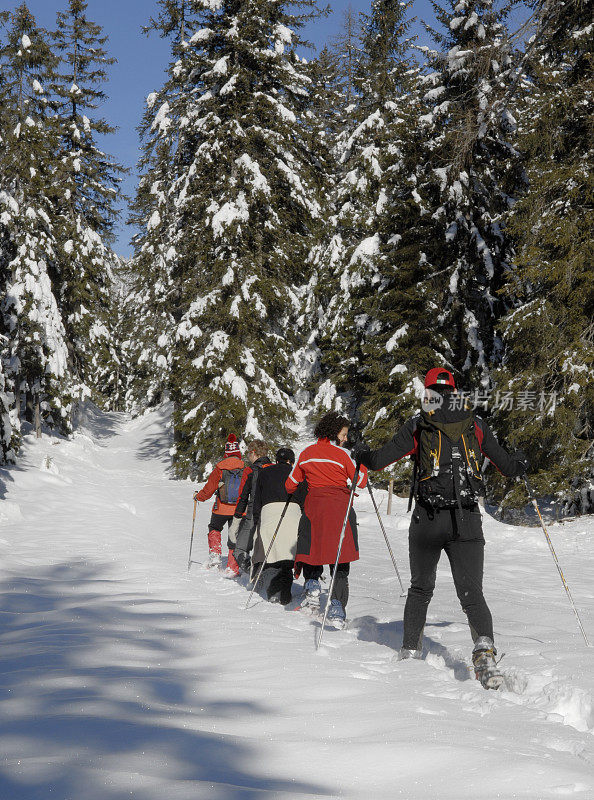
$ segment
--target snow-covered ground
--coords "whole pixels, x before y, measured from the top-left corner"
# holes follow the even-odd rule
[[[0,502],[0,799],[5,800],[197,800],[334,798],[432,800],[594,797],[594,648],[587,650],[540,528],[510,527],[486,517],[487,559],[485,583],[507,679],[500,692],[485,692],[469,673],[470,639],[444,557],[426,629],[426,659],[398,663],[393,659],[401,643],[403,603],[392,565],[367,494],[358,497],[362,558],[352,569],[348,630],[327,630],[321,652],[314,651],[318,622],[254,596],[254,607],[246,611],[246,586],[195,564],[186,572],[192,512],[192,484],[169,480],[166,474],[168,441],[163,410],[136,420],[89,411],[70,440],[27,438],[18,466],[0,472],[5,494]],[[594,641],[594,518],[550,526],[551,536],[590,639]],[[408,576],[406,546],[408,521],[404,501],[396,501],[395,512],[384,520],[405,582]],[[210,504],[199,506],[194,551],[196,561],[204,560]]]

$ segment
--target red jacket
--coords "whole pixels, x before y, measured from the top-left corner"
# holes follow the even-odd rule
[[[244,469],[244,463],[238,456],[230,456],[217,463],[205,485],[197,494],[197,498],[199,502],[203,502],[207,500],[217,491],[219,484],[223,479],[222,470]],[[220,515],[231,516],[234,514],[237,504],[230,504],[222,503],[217,494],[212,512]]]
[[[348,483],[355,477],[356,465],[348,451],[327,439],[320,439],[303,450],[284,485],[288,493],[293,493],[302,480],[307,479],[308,493],[305,500],[303,518],[305,524],[300,524],[297,548],[296,561],[314,565],[334,564],[340,535],[347,508],[349,497]],[[355,511],[351,508],[340,556],[340,563],[349,563],[359,558]],[[361,467],[357,484],[360,489],[367,485],[367,468]]]
[[[285,484],[287,492],[292,493],[296,490],[298,485],[305,479],[309,488],[333,487],[347,488],[348,480],[352,480],[355,474],[356,465],[346,449],[339,446],[326,439],[319,439],[316,444],[311,445],[303,450]],[[357,484],[358,488],[364,488],[367,483],[367,468],[362,465]]]

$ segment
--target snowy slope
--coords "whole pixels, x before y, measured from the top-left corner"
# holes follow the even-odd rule
[[[190,800],[337,798],[429,800],[594,797],[594,650],[585,647],[541,530],[486,521],[487,550],[486,585],[508,682],[500,692],[486,692],[469,674],[470,637],[444,559],[426,630],[428,654],[424,661],[394,662],[401,641],[403,600],[367,494],[358,498],[362,559],[352,570],[348,631],[327,630],[322,650],[316,654],[314,644],[318,623],[255,596],[254,607],[245,611],[246,587],[196,565],[186,571],[192,510],[192,484],[170,481],[166,475],[168,439],[163,410],[136,420],[89,411],[72,439],[27,439],[19,466],[0,472],[6,490],[0,504],[0,736],[2,800]],[[594,640],[594,519],[551,526],[552,539],[590,638]],[[400,500],[386,524],[403,577],[407,579],[405,503]],[[199,506],[195,544],[195,560],[204,560],[210,504]]]

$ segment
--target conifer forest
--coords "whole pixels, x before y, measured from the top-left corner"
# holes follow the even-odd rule
[[[300,426],[335,408],[348,415],[372,447],[382,445],[417,410],[425,372],[436,365],[451,370],[464,397],[487,419],[502,443],[527,453],[534,488],[569,513],[594,513],[594,358],[593,183],[594,24],[588,0],[444,0],[433,3],[436,22],[427,47],[412,36],[413,0],[371,0],[367,12],[348,17],[340,34],[319,51],[305,47],[303,27],[325,9],[313,0],[146,0],[146,34],[169,42],[170,58],[161,84],[148,95],[138,129],[142,144],[139,183],[125,213],[135,232],[132,258],[118,256],[113,242],[124,169],[104,146],[118,121],[104,118],[105,86],[113,60],[106,31],[92,21],[86,0],[64,0],[52,32],[39,26],[25,1],[0,14],[0,460],[18,463],[22,432],[49,430],[68,435],[82,401],[134,414],[168,401],[172,410],[172,476],[200,480],[218,457],[227,434],[263,438],[274,447],[295,441]],[[525,506],[522,486],[489,471],[488,498],[504,506]],[[382,473],[406,494],[411,465],[400,462]]]

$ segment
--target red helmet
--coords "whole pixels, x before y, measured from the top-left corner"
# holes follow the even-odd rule
[[[454,378],[451,372],[443,368],[433,368],[427,372],[424,385],[426,388],[437,385],[444,385],[452,387],[454,390],[456,387]]]
[[[234,434],[230,434],[225,445],[225,455],[229,456],[232,455],[240,455],[240,447],[236,437]]]

